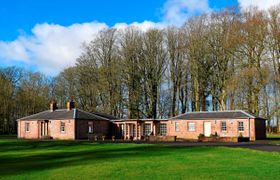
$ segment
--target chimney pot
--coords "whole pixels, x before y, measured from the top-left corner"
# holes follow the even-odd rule
[[[75,107],[75,103],[72,99],[70,102],[67,102],[67,109],[68,111],[74,109]]]
[[[52,112],[56,110],[57,109],[57,105],[56,101],[53,100],[50,104],[50,111]]]

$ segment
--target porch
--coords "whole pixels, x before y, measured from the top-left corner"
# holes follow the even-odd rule
[[[167,135],[167,121],[165,120],[150,120],[152,119],[138,120],[129,119],[127,120],[122,120],[114,121],[114,130],[113,135],[117,138],[115,139],[132,140],[145,140],[147,137],[156,135],[165,136]]]

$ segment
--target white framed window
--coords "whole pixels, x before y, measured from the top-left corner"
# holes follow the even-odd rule
[[[29,123],[27,121],[25,124],[25,131],[28,132],[29,132]]]
[[[175,122],[175,131],[178,132],[179,130],[179,122]]]
[[[226,121],[222,121],[221,124],[221,131],[227,131]]]
[[[244,131],[244,123],[241,121],[239,121],[238,124],[238,131]]]
[[[164,123],[160,123],[159,126],[159,135],[164,136],[168,135],[167,134],[167,125]]]
[[[65,132],[65,122],[61,122],[60,126],[60,130],[61,132]]]
[[[93,133],[93,122],[88,122],[88,133]]]
[[[144,136],[149,136],[151,133],[151,124],[149,123],[146,123],[144,124],[143,133]]]
[[[190,131],[191,132],[196,130],[195,123],[191,122],[189,122],[188,125],[188,131]]]

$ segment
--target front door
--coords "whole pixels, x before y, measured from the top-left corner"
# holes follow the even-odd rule
[[[204,136],[209,137],[210,137],[211,133],[211,122],[204,122]]]
[[[48,136],[48,127],[49,129],[48,125],[48,121],[42,121],[40,124],[41,137]]]

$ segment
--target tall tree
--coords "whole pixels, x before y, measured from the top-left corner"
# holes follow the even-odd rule
[[[168,58],[169,62],[168,61],[169,66],[170,76],[172,84],[172,89],[171,94],[172,92],[171,107],[171,116],[175,116],[179,112],[178,108],[176,111],[176,103],[178,99],[178,94],[180,93],[178,92],[182,90],[182,87],[180,87],[183,78],[184,72],[183,74],[184,68],[184,58],[183,60],[184,54],[184,46],[183,35],[182,30],[174,27],[169,27],[171,28],[168,28],[166,33],[167,39]],[[186,108],[186,106],[184,102],[183,98],[181,102],[182,110],[184,112]],[[182,97],[182,93],[181,96],[179,97]]]
[[[116,38],[117,34],[116,29],[107,29],[100,31],[96,39],[92,42],[93,52],[98,64],[99,68],[99,72],[100,76],[99,76],[102,89],[100,93],[100,99],[104,108],[103,108],[105,112],[115,115],[119,114],[119,103],[121,99],[121,93],[120,95],[121,87],[121,82],[119,66],[118,46],[116,42]]]
[[[211,72],[210,77],[211,89],[211,93],[213,101],[213,110],[227,110],[226,103],[228,97],[228,93],[225,88],[229,85],[229,79],[233,74],[233,67],[229,67],[233,64],[232,62],[234,57],[231,52],[235,52],[235,46],[230,40],[230,33],[232,25],[234,24],[237,18],[234,10],[227,9],[221,12],[216,12],[212,13],[210,17],[210,21],[208,25],[208,36],[207,41],[209,52],[209,58],[212,65],[210,70]]]
[[[273,76],[273,81],[274,81],[273,85],[274,105],[272,111],[276,119],[276,121],[278,132],[280,132],[280,107],[279,101],[280,101],[279,97],[280,91],[279,93],[280,81],[280,6],[276,6],[278,7],[274,7],[269,10],[269,19],[268,24],[269,22],[268,35],[268,39],[269,55],[272,61]]]
[[[152,118],[157,118],[157,108],[159,96],[159,89],[162,79],[164,72],[165,74],[166,64],[166,57],[167,55],[166,50],[164,46],[164,40],[163,31],[156,29],[149,29],[144,35],[143,55],[144,59],[142,66],[144,69],[145,76],[144,79],[145,86],[144,86],[146,98],[147,117]]]
[[[187,58],[189,62],[192,87],[192,110],[194,111],[207,110],[207,104],[206,99],[210,93],[209,83],[209,79],[210,69],[212,65],[208,57],[209,53],[209,49],[207,47],[207,33],[207,23],[208,19],[206,15],[203,15],[198,17],[194,17],[187,21],[185,25],[184,25],[186,45]]]
[[[238,57],[241,64],[241,70],[240,72],[242,77],[245,78],[245,82],[247,89],[246,88],[247,93],[246,97],[247,103],[247,109],[252,113],[258,114],[260,109],[259,108],[259,98],[260,92],[262,88],[265,84],[265,76],[264,61],[264,57],[266,53],[265,43],[266,39],[267,29],[268,26],[266,17],[264,12],[260,11],[256,9],[251,9],[248,11],[243,13],[239,23],[238,32],[237,30],[239,43],[238,52]]]
[[[120,42],[121,46],[120,53],[122,59],[123,75],[123,80],[128,92],[128,112],[129,110],[128,117],[131,118],[139,118],[143,117],[143,109],[141,108],[143,92],[142,91],[143,78],[143,74],[141,66],[143,61],[143,33],[139,30],[133,27],[126,29],[122,34]]]

